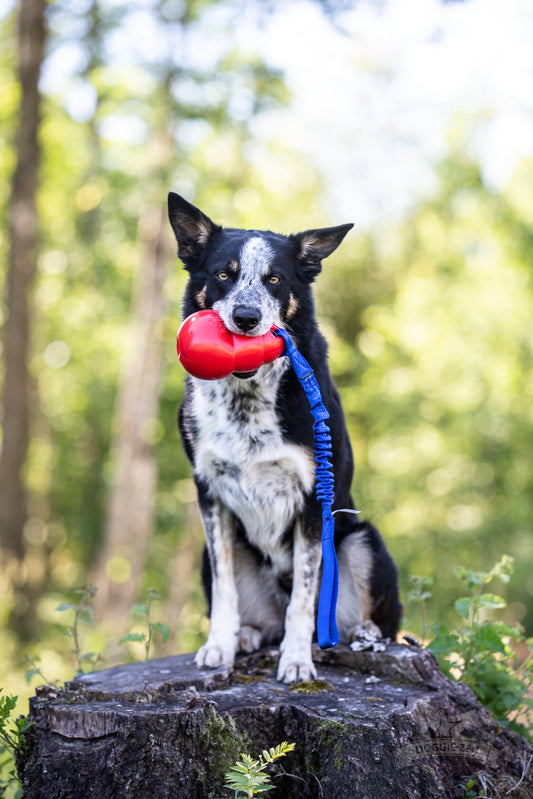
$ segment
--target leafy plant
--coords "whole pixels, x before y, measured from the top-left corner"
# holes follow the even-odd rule
[[[25,675],[28,685],[34,677],[40,677],[44,684],[47,685],[57,684],[56,680],[52,681],[47,678],[40,667],[40,656],[32,656],[26,655],[25,660],[30,666],[32,668],[26,669]]]
[[[26,735],[33,723],[28,718],[22,717],[15,719],[10,719],[16,708],[18,696],[0,696],[0,774],[10,767],[16,753],[27,758],[27,744]],[[7,779],[0,778],[0,796],[3,796],[9,787],[20,782],[14,768],[9,771]],[[20,788],[15,795],[21,796]],[[4,690],[0,688],[0,694]]]
[[[91,585],[84,588],[75,590],[74,594],[79,597],[79,601],[75,603],[64,602],[59,605],[56,610],[60,612],[73,611],[74,615],[72,625],[65,630],[64,635],[72,638],[74,646],[73,652],[77,668],[75,673],[78,675],[85,673],[87,666],[91,666],[93,671],[97,664],[103,660],[101,656],[92,652],[83,652],[81,647],[80,624],[93,624],[93,612],[90,606],[89,601],[97,595],[97,586]]]
[[[503,621],[489,618],[491,611],[505,609],[506,603],[504,598],[485,589],[496,579],[508,584],[513,570],[513,559],[505,555],[489,572],[477,572],[460,566],[455,569],[456,577],[466,584],[468,595],[457,599],[454,606],[456,611],[464,620],[464,625],[455,630],[442,623],[433,628],[435,635],[427,646],[437,657],[440,667],[450,678],[462,681],[470,687],[484,706],[488,708],[501,723],[531,739],[533,728],[533,700],[527,692],[533,683],[533,639],[525,639],[520,624],[510,625]],[[410,601],[418,601],[422,607],[431,594],[428,589],[431,583],[421,583],[422,578],[416,577]],[[515,651],[518,647],[529,650],[521,663]]]
[[[465,783],[461,783],[459,787],[464,790],[461,796],[461,799],[479,799],[479,794],[476,788],[476,782],[474,779],[470,779]]]
[[[433,595],[430,590],[433,584],[433,580],[429,577],[414,575],[409,578],[409,584],[410,590],[407,596],[408,602],[419,604],[422,618],[422,639],[426,639],[428,632],[427,618],[425,606],[425,601]]]
[[[149,660],[150,650],[154,632],[156,632],[161,636],[163,643],[167,642],[170,636],[170,629],[167,624],[160,622],[153,622],[151,619],[152,606],[154,601],[160,601],[161,597],[155,589],[152,588],[148,590],[147,599],[144,604],[137,604],[132,607],[132,615],[136,618],[145,620],[147,627],[147,632],[133,632],[120,639],[119,643],[132,642],[144,643],[145,653],[145,660]]]
[[[296,744],[283,742],[276,747],[263,751],[258,760],[254,760],[249,754],[241,754],[241,758],[225,775],[226,782],[225,786],[235,791],[236,799],[240,793],[249,799],[258,794],[265,793],[273,788],[270,781],[270,776],[264,771],[270,764],[294,750]]]

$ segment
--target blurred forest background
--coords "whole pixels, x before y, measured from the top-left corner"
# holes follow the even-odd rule
[[[508,621],[519,621],[533,634],[532,520],[533,516],[533,135],[521,151],[500,127],[502,150],[516,157],[503,180],[492,179],[481,144],[499,112],[492,81],[504,74],[505,52],[493,53],[480,102],[450,99],[436,122],[443,146],[424,151],[423,98],[420,102],[420,139],[406,140],[405,119],[418,109],[400,101],[399,65],[409,52],[421,82],[431,83],[434,106],[446,92],[446,74],[426,75],[416,47],[429,54],[441,46],[447,19],[481,3],[414,0],[402,36],[386,15],[395,2],[272,2],[193,0],[5,0],[0,5],[0,316],[3,328],[0,374],[3,388],[0,482],[0,682],[9,692],[27,696],[25,657],[37,658],[48,680],[73,676],[72,640],[62,635],[73,611],[56,609],[87,585],[96,584],[95,625],[83,625],[81,648],[114,663],[143,653],[118,639],[140,626],[130,611],[154,587],[162,599],[153,605],[153,618],[170,626],[169,642],[154,641],[152,655],[195,650],[207,632],[198,568],[203,542],[192,480],[174,423],[185,379],[174,353],[184,280],[164,208],[168,189],[176,190],[224,224],[289,231],[354,221],[357,226],[326,266],[315,288],[321,321],[330,344],[330,365],[343,397],[356,457],[354,496],[363,513],[380,527],[400,568],[404,601],[409,575],[426,574],[435,580],[429,620],[451,619],[458,589],[453,567],[488,568],[505,553],[515,557],[515,575],[506,590]],[[532,60],[523,65],[529,95],[516,85],[502,86],[511,110],[533,121]],[[300,76],[308,95],[300,97],[290,69],[314,62],[329,91]],[[471,27],[464,32],[474,64],[484,33]],[[520,15],[526,4],[513,0],[500,13]],[[405,627],[417,632],[418,619],[407,606]],[[371,19],[383,38],[364,39]],[[421,11],[431,12],[427,30],[420,28]],[[329,41],[347,55],[319,49]]]

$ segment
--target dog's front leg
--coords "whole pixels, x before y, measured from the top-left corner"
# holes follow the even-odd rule
[[[233,667],[238,644],[240,625],[238,609],[238,598],[234,575],[234,559],[235,525],[233,514],[218,500],[210,502],[201,502],[201,511],[211,569],[211,598],[210,629],[207,641],[198,651],[196,657],[196,666],[215,668],[223,665]]]
[[[303,522],[300,518],[295,524],[293,558],[293,584],[290,601],[285,615],[285,633],[280,648],[281,654],[278,668],[277,679],[286,683],[305,681],[316,677],[316,670],[312,661],[311,650],[315,621],[315,606],[317,593],[319,569],[321,561],[321,539],[307,538],[303,532]]]

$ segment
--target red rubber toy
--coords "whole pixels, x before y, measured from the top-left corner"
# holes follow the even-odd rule
[[[198,378],[209,380],[214,380],[226,377],[233,373],[246,374],[256,371],[260,366],[272,362],[281,355],[284,349],[283,339],[273,334],[273,328],[262,336],[246,336],[232,333],[227,329],[218,313],[212,309],[197,312],[186,318],[180,327],[177,336],[177,352],[179,360],[188,373]]]

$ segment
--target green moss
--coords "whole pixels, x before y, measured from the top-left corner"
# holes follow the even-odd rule
[[[321,692],[333,690],[333,686],[325,680],[319,679],[302,682],[294,684],[290,688],[291,691],[298,694],[316,694]]]
[[[318,731],[316,753],[320,761],[333,757],[335,767],[338,771],[342,771],[344,767],[345,751],[345,742],[349,740],[351,731],[347,723],[339,721],[327,720],[323,720],[318,727]]]
[[[234,719],[228,715],[219,715],[214,708],[210,705],[201,724],[201,729],[198,737],[199,749],[199,755],[197,764],[198,774],[198,780],[204,784],[206,791],[206,799],[217,799],[221,795],[224,782],[224,773],[239,759],[241,752],[248,752],[252,745],[250,739],[237,729]]]
[[[251,674],[235,673],[233,676],[234,681],[238,684],[247,684],[259,682],[264,680],[264,676],[256,674]]]

